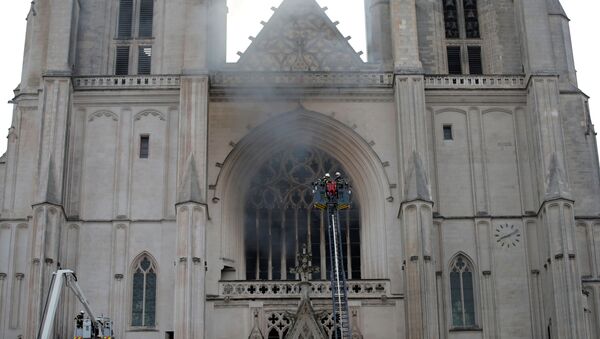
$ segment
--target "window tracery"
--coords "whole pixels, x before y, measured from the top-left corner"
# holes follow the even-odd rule
[[[154,327],[156,324],[155,314],[156,316],[156,297],[157,283],[156,268],[152,259],[148,255],[144,255],[138,259],[134,269],[132,284],[132,296],[131,319],[131,325],[137,327]]]
[[[285,312],[274,312],[267,315],[267,327],[268,339],[281,339],[285,338],[292,324],[292,322]]]
[[[343,171],[342,167],[337,161],[318,149],[302,146],[297,147],[279,152],[263,165],[252,180],[246,197],[245,212],[245,239],[246,279],[251,280],[292,280],[298,278],[289,272],[289,268],[297,266],[296,256],[303,243],[311,250],[313,256],[312,265],[320,267],[320,273],[313,273],[312,279],[326,279],[328,273],[327,226],[324,211],[313,208],[312,181],[327,172]],[[349,279],[360,279],[360,242],[359,209],[356,202],[351,209],[340,213],[340,221],[344,226],[342,232],[345,251],[345,267]]]
[[[472,327],[476,326],[475,311],[474,286],[473,273],[473,266],[467,258],[462,255],[458,255],[452,263],[450,273],[450,290],[451,300],[452,326],[459,328]]]

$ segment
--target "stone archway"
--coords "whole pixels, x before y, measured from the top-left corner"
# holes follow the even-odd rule
[[[381,161],[365,140],[351,129],[332,118],[316,112],[301,109],[279,115],[256,128],[240,141],[228,156],[222,167],[215,192],[222,202],[221,257],[234,259],[238,279],[245,279],[244,264],[244,254],[243,223],[245,190],[249,187],[249,181],[253,178],[258,167],[280,150],[299,144],[311,145],[335,157],[344,167],[353,180],[352,184],[356,195],[360,197],[361,205],[361,257],[362,278],[371,279],[384,278],[387,274],[386,241],[386,226],[384,218],[384,207],[385,199],[389,194],[389,185]]]

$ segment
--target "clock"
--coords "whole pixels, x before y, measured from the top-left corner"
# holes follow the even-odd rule
[[[497,243],[504,247],[510,248],[511,247],[516,247],[520,243],[521,239],[521,233],[519,228],[513,224],[500,224],[496,229],[495,237]]]

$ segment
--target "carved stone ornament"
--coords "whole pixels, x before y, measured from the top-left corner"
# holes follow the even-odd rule
[[[315,0],[285,0],[275,12],[269,21],[240,58],[238,64],[243,70],[262,71],[344,71],[357,70],[364,66],[363,61]]]
[[[294,321],[291,329],[286,336],[285,339],[316,339],[329,338],[318,320],[314,310],[309,299],[303,299],[294,318]]]
[[[248,338],[249,339],[264,339],[264,337],[259,328],[258,314],[258,310],[254,310],[254,315],[253,313],[254,319],[253,324],[253,328]]]

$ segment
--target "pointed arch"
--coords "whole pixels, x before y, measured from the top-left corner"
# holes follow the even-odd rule
[[[473,328],[477,326],[476,301],[476,278],[477,276],[475,266],[472,259],[465,253],[461,251],[454,255],[449,262],[449,279],[451,318],[451,327],[456,328]]]
[[[226,158],[218,178],[215,190],[215,196],[222,202],[221,211],[222,221],[221,244],[222,257],[234,261],[239,280],[246,276],[244,269],[244,239],[243,235],[244,199],[251,180],[263,164],[279,151],[298,145],[309,145],[334,157],[347,170],[347,176],[352,178],[353,193],[361,202],[360,219],[361,229],[360,233],[361,245],[361,276],[368,279],[383,278],[387,275],[385,204],[387,197],[391,196],[388,179],[380,159],[369,144],[353,130],[329,116],[301,108],[297,110],[281,114],[254,129],[238,143]]]
[[[156,327],[157,282],[158,273],[157,262],[153,256],[148,251],[142,251],[132,262],[130,267],[131,285],[131,301],[130,324],[133,327],[152,328]]]

